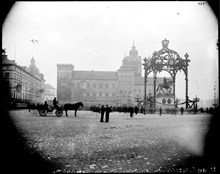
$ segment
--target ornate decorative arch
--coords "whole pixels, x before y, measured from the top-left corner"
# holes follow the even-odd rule
[[[186,109],[188,106],[188,66],[190,61],[188,58],[189,56],[187,52],[185,55],[185,59],[181,58],[179,54],[175,51],[168,48],[169,42],[169,40],[165,39],[161,41],[162,45],[162,49],[156,52],[156,50],[153,54],[151,58],[149,57],[148,59],[145,57],[143,65],[144,66],[145,74],[144,82],[145,88],[145,108],[146,106],[146,90],[147,76],[152,72],[153,72],[154,78],[154,109],[155,107],[156,84],[156,77],[158,72],[164,71],[168,72],[171,76],[173,80],[173,92],[175,97],[175,80],[177,72],[182,70],[184,72],[186,79],[185,77],[186,85]]]

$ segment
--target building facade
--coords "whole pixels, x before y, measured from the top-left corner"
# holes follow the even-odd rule
[[[14,60],[9,60],[5,54],[2,54],[2,74],[4,79],[8,85],[10,93],[10,97],[12,102],[18,103],[22,102],[23,103],[30,103],[28,102],[37,103],[41,103],[44,101],[45,81],[43,74],[39,73],[39,70],[36,68],[35,61],[32,57],[31,61],[31,65],[27,68],[26,66],[18,66]],[[38,72],[34,72],[33,69],[38,70]]]
[[[144,78],[142,75],[142,60],[137,51],[134,44],[129,52],[129,55],[124,57],[122,61],[122,64],[117,71],[75,71],[73,64],[57,64],[57,99],[62,103],[68,102],[72,103],[81,101],[87,106],[106,104],[113,106],[128,106],[137,104],[137,98],[142,101],[144,97]],[[148,76],[147,90],[147,96],[153,93],[153,78]],[[159,76],[156,80],[156,84],[163,83],[163,78]]]
[[[46,85],[44,94],[45,96],[45,101],[49,100],[53,100],[55,96],[56,97],[57,96],[56,91],[56,89],[49,84],[47,84],[46,82],[45,87]]]

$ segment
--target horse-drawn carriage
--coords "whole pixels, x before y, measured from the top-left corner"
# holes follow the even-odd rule
[[[55,111],[56,116],[61,117],[63,115],[63,111],[65,111],[66,115],[67,116],[68,116],[67,111],[70,110],[75,110],[75,116],[76,118],[77,109],[78,111],[79,107],[83,107],[83,103],[82,102],[74,103],[76,104],[67,103],[63,105],[58,103],[54,106],[55,105],[50,104],[50,101],[49,104],[47,104],[37,105],[37,109],[40,115],[42,116],[46,116],[48,114],[53,114],[54,109]]]
[[[37,108],[38,111],[41,116],[46,116],[48,114],[53,114],[54,109],[55,111],[56,116],[60,117],[61,116],[63,115],[63,111],[62,107],[63,109],[62,105],[58,104],[55,106],[54,106],[50,104],[44,105],[46,104],[41,104],[43,105],[38,105]]]

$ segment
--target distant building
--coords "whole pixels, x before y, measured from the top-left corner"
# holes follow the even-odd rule
[[[87,106],[95,105],[106,104],[113,106],[132,105],[136,105],[136,98],[139,98],[139,100],[143,100],[144,96],[144,77],[142,77],[142,60],[137,51],[134,45],[133,46],[129,53],[129,56],[125,56],[122,61],[122,65],[120,67],[117,71],[79,71],[75,71],[73,64],[57,64],[57,97],[59,101],[64,102],[77,102],[81,101]],[[147,97],[150,93],[153,94],[153,78],[148,76],[147,85]],[[157,77],[156,84],[163,83],[163,77]]]
[[[45,86],[46,86],[44,94],[45,96],[45,100],[53,100],[54,98],[55,96],[56,98],[56,89],[49,84],[46,83]]]
[[[44,93],[45,87],[45,80],[43,74],[39,73],[39,69],[38,72],[32,72],[34,65],[36,69],[36,67],[35,62],[33,58],[31,60],[31,64],[28,68],[24,66],[18,66],[14,60],[9,60],[5,54],[5,52],[2,56],[2,72],[4,80],[8,83],[11,98],[12,102],[27,102],[25,103],[31,102],[35,103],[39,102],[43,102],[44,98],[43,91]]]

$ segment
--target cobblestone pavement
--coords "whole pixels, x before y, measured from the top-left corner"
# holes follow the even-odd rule
[[[64,116],[58,117],[52,114],[42,117],[35,111],[20,110],[18,111],[11,111],[11,116],[16,126],[28,140],[28,147],[34,149],[43,154],[43,157],[49,161],[55,161],[59,163],[52,173],[99,172],[132,172],[136,173],[145,172],[194,172],[199,173],[212,172],[216,172],[216,166],[212,166],[208,168],[201,166],[194,166],[194,162],[188,167],[187,160],[196,157],[201,157],[203,153],[204,139],[208,129],[209,122],[211,115],[200,114],[194,115],[165,115],[159,116],[158,114],[148,115],[138,114],[131,118],[128,113],[120,113],[114,112],[110,114],[110,123],[99,123],[100,114],[88,111],[79,111],[77,117],[74,117],[74,112],[69,111],[69,117]]]

